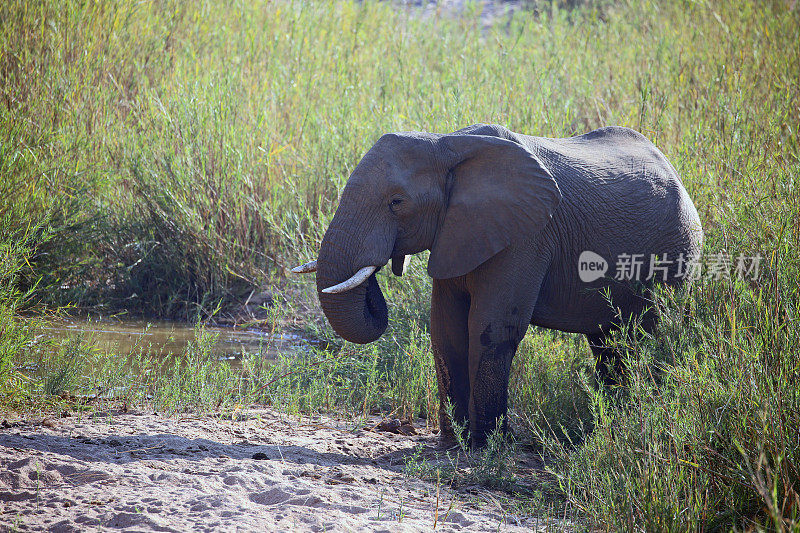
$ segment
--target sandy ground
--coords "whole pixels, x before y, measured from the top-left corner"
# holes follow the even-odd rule
[[[405,458],[415,445],[423,445],[426,453],[434,453],[438,444],[435,435],[418,427],[419,435],[405,436],[353,428],[352,422],[323,417],[299,419],[267,409],[255,409],[236,421],[207,416],[166,417],[147,412],[114,412],[4,421],[0,430],[0,530],[92,531],[97,530],[148,531],[431,531],[436,520],[436,531],[527,531],[546,528],[560,530],[566,523],[545,523],[537,518],[514,515],[487,491],[455,492],[437,485],[404,475]]]

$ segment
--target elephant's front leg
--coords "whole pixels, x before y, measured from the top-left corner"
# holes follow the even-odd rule
[[[484,446],[488,436],[497,429],[506,432],[507,426],[508,388],[512,361],[518,346],[526,332],[530,315],[518,306],[510,303],[504,310],[485,316],[475,309],[470,318],[470,343],[469,366],[471,393],[469,404],[469,413],[471,440],[473,446]],[[500,417],[504,417],[502,428],[496,428]]]
[[[530,323],[546,268],[545,261],[538,262],[523,254],[506,253],[499,256],[484,264],[482,268],[469,275],[467,281],[471,295],[471,304],[469,320],[469,375],[471,390],[469,413],[471,438],[473,446],[483,446],[491,433],[497,429],[498,419],[503,416],[503,432],[507,429],[508,388],[512,361],[518,346],[525,334]]]
[[[431,339],[437,377],[440,402],[440,433],[445,440],[452,440],[454,436],[452,425],[446,411],[447,402],[451,403],[453,408],[453,418],[460,424],[467,426],[470,391],[468,368],[468,324],[470,297],[454,280],[434,280],[432,290],[431,313]]]

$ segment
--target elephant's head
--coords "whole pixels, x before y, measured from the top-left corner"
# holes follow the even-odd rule
[[[324,312],[334,330],[345,339],[359,344],[375,341],[386,330],[388,319],[386,303],[376,280],[375,271],[391,259],[393,273],[401,275],[406,255],[431,249],[427,272],[434,278],[450,278],[466,274],[510,244],[514,238],[531,238],[547,224],[561,197],[557,184],[535,155],[517,142],[496,136],[458,134],[444,135],[404,132],[383,135],[361,160],[342,191],[339,206],[323,239],[317,261],[297,268],[295,272],[313,271],[316,265],[318,294]]]

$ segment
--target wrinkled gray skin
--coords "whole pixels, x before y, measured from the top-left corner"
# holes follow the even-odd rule
[[[432,277],[431,334],[441,402],[452,401],[457,419],[467,421],[474,445],[481,445],[506,410],[511,361],[529,324],[586,335],[598,360],[599,376],[611,383],[614,371],[620,371],[619,358],[604,346],[604,335],[615,328],[615,313],[600,289],[609,288],[612,303],[626,316],[645,314],[645,328],[653,328],[657,313],[648,310],[647,278],[651,253],[672,260],[699,254],[703,236],[698,214],[674,168],[647,138],[627,128],[609,127],[562,140],[516,134],[500,126],[478,124],[447,135],[412,132],[384,134],[363,158],[342,191],[339,207],[323,239],[318,258],[317,291],[346,280],[363,266],[384,266],[391,258],[394,273],[401,274],[404,255],[431,250],[427,273]],[[336,332],[349,341],[366,344],[377,339],[387,327],[387,307],[374,275],[353,290],[339,294],[318,293],[323,311]],[[586,249],[601,255],[610,265],[606,276],[588,284],[578,276],[578,256]],[[641,284],[613,280],[618,254],[643,254]],[[676,262],[669,269],[666,283],[679,287],[683,281]],[[448,420],[441,420],[444,436],[453,436]]]

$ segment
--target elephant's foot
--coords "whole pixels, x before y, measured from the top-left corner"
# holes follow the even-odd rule
[[[486,447],[488,440],[488,433],[484,432],[477,432],[470,435],[469,445],[471,449],[481,449]]]
[[[442,451],[451,450],[455,448],[459,447],[459,443],[452,432],[448,434],[439,434],[436,444],[436,449]]]
[[[448,432],[440,432],[437,444],[437,448],[441,450],[450,450],[456,448],[480,449],[485,447],[488,441],[488,434],[484,433],[474,434],[465,430],[463,438],[459,441],[452,430]]]
[[[485,424],[482,429],[475,430],[470,432],[470,447],[474,449],[483,448],[487,445],[489,440],[494,433],[499,431],[504,442],[516,442],[517,436],[511,427],[507,420],[507,415],[502,415],[502,424],[498,424],[499,416],[493,424]]]
[[[460,442],[456,435],[456,431],[453,422],[445,412],[442,412],[440,417],[439,426],[439,447],[448,449],[466,442],[469,437],[468,422],[466,419],[459,420],[457,426],[462,430]]]
[[[468,430],[465,423],[461,440],[457,439],[452,424],[440,422],[440,429],[438,439],[437,448],[442,449],[450,449],[456,446],[460,446],[465,445],[471,449],[480,449],[486,447],[491,436],[496,430],[496,425],[490,429],[474,431]],[[518,438],[516,433],[509,424],[504,422],[500,429],[504,442],[516,442]]]

